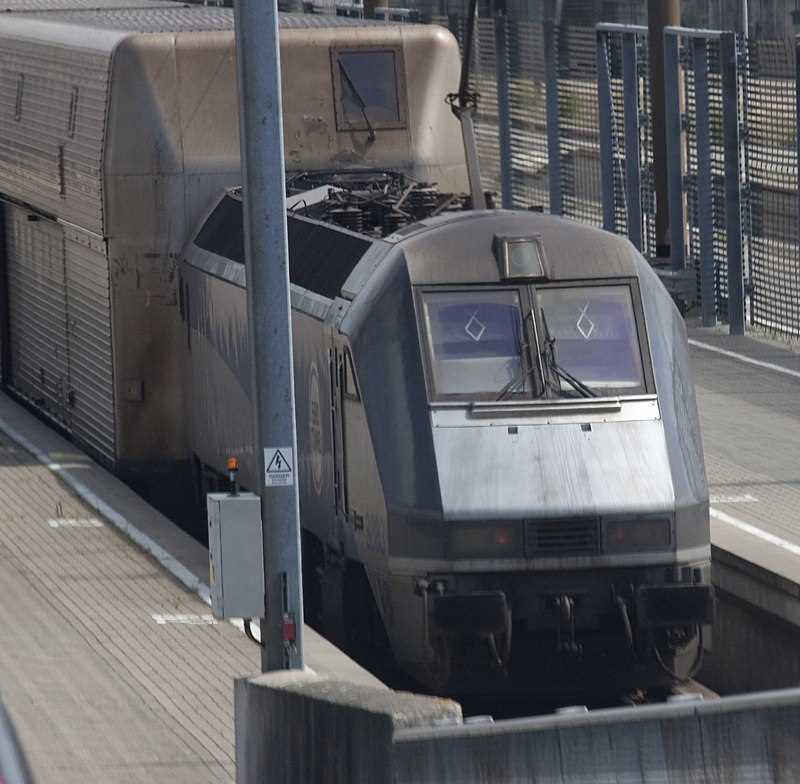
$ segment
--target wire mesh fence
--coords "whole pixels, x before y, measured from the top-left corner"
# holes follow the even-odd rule
[[[654,262],[659,240],[656,236],[652,104],[646,29],[629,25],[575,25],[565,13],[560,27],[543,19],[541,3],[510,3],[508,16],[485,15],[477,20],[470,88],[481,95],[474,123],[484,187],[501,195],[506,206],[540,208],[626,235]],[[763,329],[800,336],[800,200],[798,196],[798,72],[795,42],[743,38],[727,33],[675,28],[668,35],[676,36],[672,104],[672,154],[667,156],[671,211],[678,213],[678,230],[672,229],[673,270],[684,264],[694,279],[694,299],[701,304],[704,321],[734,320],[747,282],[747,321]],[[450,0],[439,7],[449,12],[429,19],[450,29],[464,49],[467,0]]]
[[[727,318],[727,264],[722,84],[719,37],[691,37],[683,44],[681,57],[682,79],[686,104],[685,112],[687,157],[686,168],[686,184],[688,247],[687,263],[696,271],[698,298],[702,304],[704,299],[713,298],[713,314],[723,319]]]
[[[608,230],[627,235],[646,256],[655,259],[657,246],[655,217],[655,199],[653,169],[653,145],[647,38],[646,27],[599,25],[597,29],[598,101],[600,115],[604,226]]]
[[[510,187],[512,206],[550,208],[549,192],[547,116],[543,24],[526,20],[504,20],[500,26],[495,19],[477,19],[470,74],[470,89],[477,92],[480,97],[474,122],[484,188],[499,194],[503,192],[501,129],[501,111],[506,113],[509,130]],[[456,36],[463,53],[467,24],[463,14],[451,14],[446,17],[434,16],[431,21],[446,27]],[[498,73],[504,65],[507,75],[507,102],[502,106],[498,101]],[[503,60],[498,61],[498,49]]]
[[[796,50],[793,42],[750,39],[748,43],[745,96],[745,155],[749,205],[750,318],[753,324],[768,330],[795,335],[800,335],[800,206],[798,199],[797,109]]]
[[[599,226],[603,224],[597,80],[596,37],[594,28],[565,26],[557,29],[557,87],[559,122],[559,152],[561,164],[561,184],[563,215]]]
[[[544,29],[541,23],[524,20],[508,25],[508,47],[510,77],[509,106],[511,133],[511,186],[514,205],[522,206],[540,206],[549,212],[550,206],[547,129],[547,107],[544,54]]]

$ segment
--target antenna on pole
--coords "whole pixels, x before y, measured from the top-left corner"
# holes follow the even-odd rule
[[[465,152],[472,205],[473,209],[479,210],[486,209],[486,202],[481,182],[479,161],[474,129],[473,117],[478,105],[479,94],[469,90],[469,81],[477,6],[477,0],[470,0],[467,22],[467,28],[458,93],[447,94],[446,100],[456,117],[460,121]]]

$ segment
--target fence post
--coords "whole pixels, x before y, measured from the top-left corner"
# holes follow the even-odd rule
[[[713,242],[713,190],[710,139],[707,38],[695,36],[692,40],[695,83],[697,163],[697,182],[698,216],[700,247],[701,305],[702,325],[707,327],[716,325],[716,305]]]
[[[795,36],[796,74],[795,90],[796,106],[796,117],[797,127],[796,142],[797,156],[796,170],[798,193],[798,206],[799,210],[796,219],[800,220],[800,36]],[[751,262],[751,318],[756,311],[758,304],[757,289],[755,285],[755,281],[756,277],[753,273],[752,260]]]
[[[549,174],[550,206],[550,214],[559,215],[563,214],[563,205],[561,179],[560,132],[558,90],[558,42],[559,30],[551,20],[546,20],[543,25],[546,93],[548,154]]]
[[[602,204],[603,214],[603,228],[610,232],[616,232],[615,207],[614,159],[615,155],[612,125],[612,103],[610,73],[607,45],[609,37],[614,34],[598,29],[597,34],[598,113],[599,117],[600,149]]]
[[[624,123],[625,149],[625,180],[628,238],[640,252],[643,246],[642,229],[641,179],[640,165],[641,167],[639,128],[639,101],[636,39],[634,34],[624,33],[622,37],[623,57]]]
[[[503,14],[497,14],[494,19],[495,57],[497,92],[498,122],[501,184],[501,202],[503,208],[508,209],[513,208],[511,131],[510,114],[509,75],[509,67],[507,45],[507,32],[508,28],[507,17]]]
[[[666,30],[664,44],[665,127],[667,162],[667,177],[670,221],[669,231],[670,243],[671,269],[677,272],[685,270],[685,224],[683,178],[682,126],[679,69],[679,38],[677,33]]]
[[[737,37],[735,33],[723,33],[720,40],[720,59],[722,74],[722,99],[724,146],[726,243],[727,247],[727,276],[729,332],[733,335],[744,335],[745,314],[741,208],[741,186],[739,116]]]

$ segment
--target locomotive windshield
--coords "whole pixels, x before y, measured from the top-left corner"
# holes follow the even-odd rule
[[[423,299],[423,309],[428,341],[432,382],[437,397],[448,399],[492,399],[508,385],[520,378],[516,396],[531,397],[533,392],[531,374],[525,371],[530,366],[519,291],[513,290],[426,292]]]
[[[536,291],[537,305],[541,312],[548,352],[552,354],[549,365],[554,363],[593,392],[607,394],[628,394],[644,392],[644,380],[638,333],[631,298],[630,287],[622,286],[544,288]]]
[[[630,285],[525,286],[500,289],[425,290],[421,294],[422,315],[427,345],[429,382],[433,400],[482,400],[564,398],[641,394],[647,391],[639,332]]]

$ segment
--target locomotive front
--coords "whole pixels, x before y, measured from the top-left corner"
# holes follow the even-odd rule
[[[373,514],[350,513],[360,524],[355,540],[396,658],[404,668],[432,688],[458,694],[534,691],[540,694],[667,686],[691,674],[702,659],[703,629],[712,622],[708,496],[683,320],[650,266],[625,239],[570,222],[530,212],[464,212],[427,220],[392,235],[385,256],[364,279],[339,327],[348,344],[372,443],[346,447],[374,453],[383,501]]]

